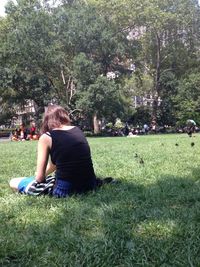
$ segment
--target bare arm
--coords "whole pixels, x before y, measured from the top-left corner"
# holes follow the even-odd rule
[[[36,178],[35,178],[37,182],[42,182],[44,181],[47,167],[47,164],[49,156],[49,152],[51,145],[51,138],[45,134],[43,134],[40,138],[38,144],[37,164]]]
[[[51,159],[49,159],[46,169],[45,177],[46,176],[47,176],[56,170],[56,166],[51,162]]]

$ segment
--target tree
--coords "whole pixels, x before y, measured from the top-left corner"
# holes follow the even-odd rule
[[[3,67],[1,70],[4,74],[4,78],[1,82],[1,90],[4,91],[4,95],[12,91],[12,98],[13,104],[24,105],[29,100],[34,100],[36,111],[36,117],[38,118],[41,114],[41,110],[50,98],[51,84],[48,74],[48,68],[51,62],[51,59],[49,53],[49,48],[51,44],[50,17],[40,3],[40,1],[35,0],[33,1],[18,1],[16,5],[11,1],[9,1],[6,7],[7,17],[3,20],[7,28],[1,29],[5,34],[1,44],[1,62]],[[2,98],[6,101],[5,97]]]
[[[200,74],[198,73],[192,73],[186,77],[181,80],[180,80],[178,88],[178,93],[175,99],[176,100],[175,105],[176,103],[176,115],[178,122],[178,124],[182,125],[186,125],[185,124],[188,119],[192,119],[196,121],[199,125],[200,123],[200,115],[199,117],[200,111]]]
[[[87,102],[89,113],[93,115],[94,128],[95,132],[99,131],[98,126],[98,120],[105,116],[110,117],[107,112],[116,100],[115,98],[115,90],[117,90],[116,94],[118,94],[119,88],[117,85],[125,72],[125,68],[121,63],[125,55],[127,39],[125,33],[118,33],[116,28],[108,16],[99,16],[95,7],[91,6],[86,6],[81,9],[76,9],[70,13],[69,38],[73,48],[73,52],[75,56],[73,62],[73,75],[75,79],[76,87],[76,91],[74,101],[77,105],[76,106],[85,110]],[[105,77],[109,71],[115,72],[119,73],[119,78],[109,82]],[[110,94],[113,93],[113,98],[111,101]],[[102,98],[100,106],[98,102],[101,97]],[[92,105],[93,112],[91,113],[91,107]],[[98,96],[98,101],[96,101],[96,96]],[[99,89],[102,84],[102,90]],[[104,80],[102,80],[102,76],[104,76]],[[95,94],[95,90],[99,91]],[[101,110],[104,106],[104,111]],[[108,88],[104,85],[108,85]]]
[[[10,86],[15,91],[15,101],[22,104],[29,99],[33,100],[40,112],[40,107],[44,107],[47,102],[52,101],[61,104],[69,110],[76,109],[76,101],[82,90],[87,90],[91,84],[95,84],[97,78],[102,75],[106,76],[108,71],[120,71],[124,69],[118,62],[122,60],[126,47],[123,43],[125,33],[117,33],[117,29],[108,16],[98,16],[98,10],[93,6],[88,5],[83,1],[62,1],[64,3],[52,9],[48,4],[48,1],[44,2],[38,0],[26,1],[22,0],[14,4],[11,0],[7,6],[7,14],[8,29],[4,43],[5,52],[4,55],[4,67],[8,69],[12,77]],[[7,85],[2,85],[5,89]]]
[[[193,72],[199,72],[199,8],[196,0],[165,0],[161,1],[155,0],[149,1],[129,0],[125,1],[87,0],[58,1],[57,5],[52,6],[50,1],[33,0],[29,1],[20,0],[16,2],[10,1],[6,7],[7,17],[0,19],[0,59],[1,65],[0,74],[2,78],[0,86],[1,100],[9,103],[9,94],[14,104],[23,104],[29,99],[33,100],[39,114],[48,102],[58,103],[70,110],[78,109],[81,105],[81,98],[95,102],[90,96],[99,90],[99,85],[105,86],[102,80],[110,72],[115,75],[115,80],[106,82],[112,95],[124,113],[122,118],[129,114],[130,100],[133,95],[138,95],[142,96],[148,93],[154,97],[153,109],[149,110],[152,118],[156,116],[157,122],[170,124],[176,122],[175,101],[179,79],[181,81]],[[110,96],[101,92],[104,97],[104,101],[108,106],[111,100]],[[100,110],[97,117],[110,115]],[[116,96],[113,87],[120,96],[120,102]],[[162,98],[161,106],[158,105],[158,98]]]
[[[92,119],[93,119],[94,131],[95,133],[99,133],[99,119],[103,118],[103,117],[107,118],[107,120],[115,121],[115,119],[119,116],[122,109],[120,94],[119,87],[117,87],[114,81],[111,81],[104,77],[99,76],[96,80],[94,84],[91,84],[87,90],[81,92],[77,101],[77,105],[82,109],[85,114],[89,114]]]
[[[153,74],[154,80],[154,94],[153,117],[158,119],[158,98],[162,96],[162,91],[166,89],[162,85],[161,78],[163,73],[168,70],[178,74],[181,65],[178,59],[181,51],[186,54],[185,60],[188,60],[190,56],[189,50],[186,46],[189,41],[189,37],[191,34],[191,30],[196,31],[196,30],[192,25],[195,21],[197,14],[197,9],[196,2],[186,1],[178,1],[174,2],[170,1],[163,1],[161,2],[156,0],[145,5],[142,19],[145,21],[141,24],[147,29],[141,39],[143,43],[144,61],[147,65],[151,74]],[[186,68],[188,62],[185,62],[184,67]],[[186,38],[182,38],[184,33]]]
[[[156,0],[150,1],[120,1],[110,2],[102,0],[99,3],[101,9],[110,14],[116,24],[121,25],[122,30],[129,32],[129,39],[132,46],[137,52],[133,54],[129,53],[132,58],[140,78],[142,73],[145,75],[150,75],[153,79],[154,83],[152,93],[154,97],[154,101],[152,114],[152,118],[159,120],[162,113],[160,109],[167,105],[168,99],[164,98],[161,106],[158,106],[160,96],[168,96],[163,91],[168,90],[161,81],[163,73],[170,71],[174,74],[176,79],[180,79],[188,70],[198,68],[199,30],[199,9],[197,0],[182,0],[174,1],[168,0],[160,1]],[[106,5],[104,10],[104,5]]]
[[[160,80],[161,93],[160,95],[162,100],[159,109],[157,116],[158,123],[161,125],[173,125],[173,127],[176,123],[176,117],[175,102],[175,98],[177,94],[178,88],[178,81],[175,75],[172,71],[164,71],[161,73]]]

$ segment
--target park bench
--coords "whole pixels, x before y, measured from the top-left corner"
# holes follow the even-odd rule
[[[9,138],[11,133],[8,131],[0,131],[0,138]]]

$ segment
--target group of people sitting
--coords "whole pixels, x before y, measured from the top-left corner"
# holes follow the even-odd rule
[[[39,138],[39,134],[36,129],[36,125],[35,122],[32,122],[30,128],[26,128],[24,124],[23,123],[17,128],[12,132],[11,140],[13,141],[17,141],[34,140],[38,140]]]

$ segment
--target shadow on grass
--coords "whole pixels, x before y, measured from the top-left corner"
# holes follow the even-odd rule
[[[193,177],[162,176],[155,184],[147,185],[140,185],[125,181],[119,184],[104,186],[96,192],[81,196],[75,196],[69,199],[56,199],[45,197],[34,198],[21,196],[17,197],[9,212],[3,212],[2,217],[5,223],[1,227],[5,234],[3,238],[4,244],[1,249],[1,266],[106,266],[198,266],[200,259],[200,251],[199,247],[200,239],[200,195],[199,170],[192,169]]]

